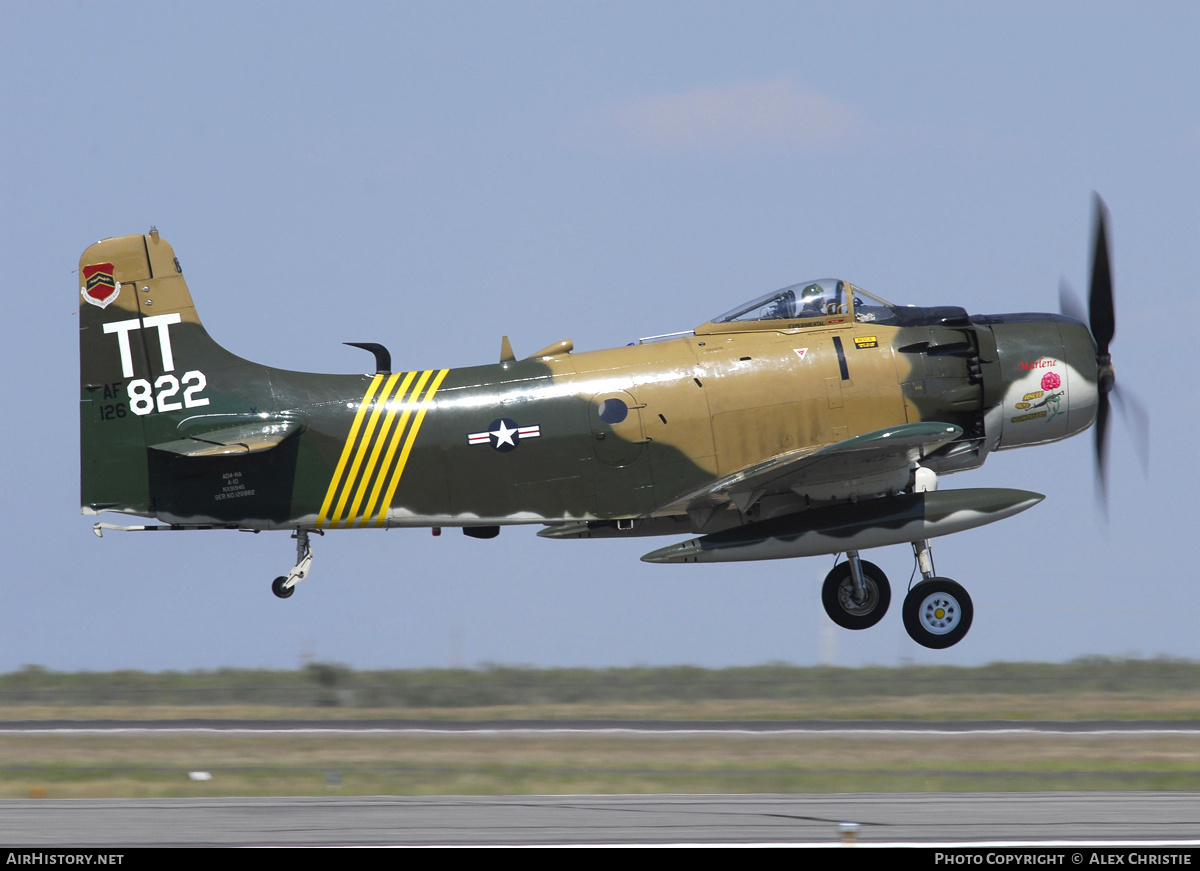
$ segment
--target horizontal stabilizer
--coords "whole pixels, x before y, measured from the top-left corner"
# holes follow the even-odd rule
[[[190,435],[181,439],[151,446],[152,449],[190,457],[205,457],[235,454],[255,453],[272,449],[289,437],[302,431],[303,426],[299,421],[278,419],[245,423]]]

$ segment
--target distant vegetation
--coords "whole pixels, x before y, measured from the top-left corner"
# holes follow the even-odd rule
[[[698,668],[546,669],[489,666],[458,670],[356,671],[339,664],[317,663],[292,671],[235,669],[189,672],[53,672],[33,665],[0,677],[0,719],[12,721],[291,721],[314,727],[379,720],[380,730],[333,729],[316,737],[306,728],[298,732],[123,730],[107,732],[0,730],[0,798],[71,798],[245,795],[365,795],[617,793],[767,793],[1106,790],[1196,790],[1195,733],[1188,731],[988,731],[961,735],[884,730],[865,738],[814,730],[639,733],[635,730],[414,731],[386,728],[388,721],[605,721],[633,725],[660,720],[872,721],[1200,720],[1200,663],[1172,660],[1112,660],[1095,658],[1063,664],[1003,663],[974,668],[920,666],[856,669],[778,665],[710,670]],[[191,780],[194,771],[207,772],[212,779]]]
[[[262,705],[288,707],[326,707],[436,709],[561,705],[630,705],[670,702],[686,703],[748,701],[806,702],[895,699],[919,696],[1058,696],[1094,694],[1133,696],[1194,694],[1200,691],[1200,663],[1171,659],[1128,659],[1086,658],[1063,664],[1033,663],[997,663],[979,667],[928,666],[848,668],[772,665],[718,669],[690,667],[591,669],[543,669],[497,666],[463,669],[356,671],[339,664],[313,663],[301,670],[281,671],[246,669],[182,672],[56,672],[34,665],[0,676],[0,706],[167,706]]]

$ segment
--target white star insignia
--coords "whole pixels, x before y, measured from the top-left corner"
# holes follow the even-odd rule
[[[507,444],[515,446],[514,437],[518,431],[517,429],[509,429],[506,424],[502,421],[498,429],[491,431],[491,435],[495,436],[497,440],[496,445],[498,447],[502,445]]]

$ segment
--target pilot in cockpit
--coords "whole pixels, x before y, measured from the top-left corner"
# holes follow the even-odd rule
[[[805,287],[801,295],[799,317],[815,317],[825,314],[825,292],[821,285],[816,282]]]

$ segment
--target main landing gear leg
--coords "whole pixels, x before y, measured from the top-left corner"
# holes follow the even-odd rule
[[[928,539],[912,542],[912,546],[923,580],[928,580],[934,577],[932,559]]]
[[[922,540],[911,543],[922,578],[907,594],[903,606],[903,619],[906,630],[912,639],[923,646],[934,649],[943,649],[955,645],[967,634],[973,619],[973,604],[966,590],[952,579],[935,577],[928,540]]]
[[[844,628],[856,630],[868,628],[878,623],[884,616],[890,603],[890,585],[883,571],[870,562],[860,559],[858,551],[848,551],[848,562],[837,564],[826,577],[822,591],[822,601],[829,617],[838,625]]]
[[[277,577],[272,584],[272,592],[278,597],[284,599],[289,598],[294,592],[295,585],[306,577],[311,567],[313,555],[309,542],[309,530],[302,528],[298,528],[292,537],[296,539],[297,561],[287,575]],[[319,534],[324,534],[319,531],[313,530]]]

